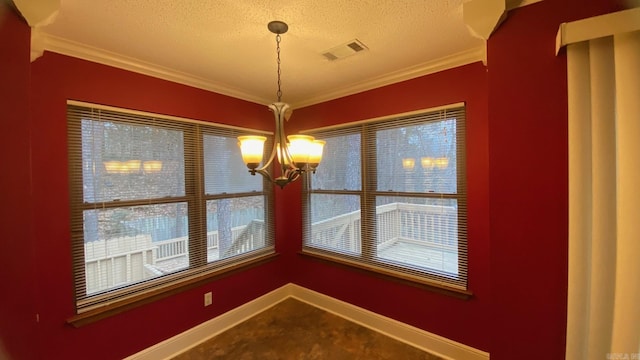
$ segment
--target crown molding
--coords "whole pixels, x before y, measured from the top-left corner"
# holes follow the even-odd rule
[[[154,77],[189,86],[206,90],[247,101],[264,105],[270,103],[272,99],[258,97],[236,89],[224,84],[213,82],[209,80],[140,60],[68,40],[45,33],[35,27],[32,31],[31,46],[31,61],[35,61],[46,51],[57,53]],[[453,68],[480,61],[486,64],[486,42],[479,47],[407,68],[378,77],[371,78],[365,81],[330,92],[315,96],[305,100],[291,104],[292,108],[300,108],[388,85]]]
[[[385,86],[442,71],[481,61],[486,65],[486,41],[482,46],[438,59],[420,64],[381,76],[372,78],[354,85],[338,89],[332,92],[315,96],[303,101],[294,103],[292,107],[297,108],[304,107],[328,101]]]
[[[506,10],[511,10],[529,5],[542,1],[543,0],[505,0]]]
[[[110,66],[189,86],[206,90],[255,103],[267,104],[272,100],[254,96],[221,83],[216,83],[209,80],[147,62],[134,58],[126,56],[47,34],[36,28],[32,31],[31,47],[31,61],[34,61],[46,51],[52,52]]]

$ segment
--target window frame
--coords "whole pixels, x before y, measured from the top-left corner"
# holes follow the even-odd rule
[[[329,262],[365,270],[386,278],[429,288],[440,292],[458,297],[469,298],[472,294],[468,287],[467,189],[466,176],[466,106],[463,102],[435,108],[416,111],[303,131],[320,139],[356,133],[360,133],[361,179],[361,190],[332,190],[312,188],[313,177],[306,175],[302,194],[303,216],[303,239],[302,254],[317,258]],[[421,274],[407,266],[376,258],[376,198],[390,196],[395,197],[445,199],[451,198],[457,200],[458,254],[458,274],[456,280],[451,281],[452,277],[435,271],[421,270]],[[416,124],[413,119],[428,118],[422,124],[446,120],[447,112],[456,114],[456,193],[382,191],[377,189],[377,165],[376,132],[390,128],[400,128],[405,124]],[[344,195],[358,195],[360,199],[361,224],[360,229],[360,242],[361,250],[359,254],[353,255],[310,243],[311,227],[311,196],[317,194]],[[317,170],[321,171],[322,164]],[[396,122],[401,124],[392,125]]]
[[[81,326],[143,304],[157,300],[199,285],[203,283],[267,261],[275,256],[273,209],[273,186],[263,178],[261,191],[215,194],[205,194],[204,149],[204,133],[233,138],[246,133],[260,133],[272,138],[271,132],[176,117],[69,100],[67,105],[69,189],[70,203],[70,221],[75,313],[68,321],[72,326]],[[95,294],[87,294],[86,282],[84,224],[83,213],[88,210],[125,208],[133,206],[166,204],[186,203],[188,223],[188,265],[186,269],[166,274],[140,282],[106,290]],[[118,117],[118,122],[139,126],[143,124],[159,128],[182,131],[184,159],[184,195],[138,199],[85,202],[84,197],[83,159],[81,126],[84,115],[95,111]],[[231,199],[261,195],[264,199],[265,246],[228,258],[207,262],[207,224],[206,205],[208,200]]]

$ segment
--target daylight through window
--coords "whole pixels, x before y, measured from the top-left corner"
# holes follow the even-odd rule
[[[69,103],[68,108],[69,158],[71,206],[71,224],[76,296],[78,312],[100,307],[111,301],[141,294],[151,289],[174,284],[202,275],[221,271],[273,253],[271,187],[261,177],[249,176],[242,161],[236,138],[240,134],[257,131],[83,104]]]
[[[462,290],[467,290],[466,200],[465,161],[465,105],[458,104],[420,113],[362,122],[309,131],[315,137],[326,141],[324,160],[314,176],[307,176],[304,192],[304,252],[401,278]]]

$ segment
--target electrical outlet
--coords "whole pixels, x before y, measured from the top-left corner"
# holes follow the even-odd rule
[[[208,292],[204,294],[204,305],[205,307],[211,305],[212,303],[212,292]]]

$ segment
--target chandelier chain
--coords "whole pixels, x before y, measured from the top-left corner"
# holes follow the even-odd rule
[[[280,64],[281,66],[280,51],[280,43],[281,39],[280,34],[277,34],[276,37],[277,49],[276,47],[277,57],[277,83],[278,87],[277,92],[277,96],[278,102],[281,102],[282,93],[281,88],[281,69]]]

